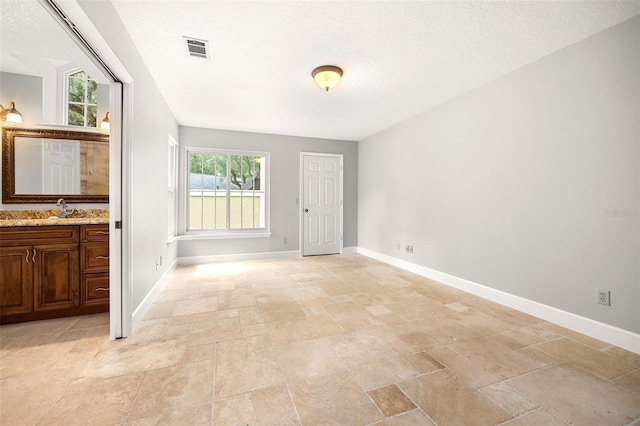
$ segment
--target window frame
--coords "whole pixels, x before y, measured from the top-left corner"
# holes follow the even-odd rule
[[[175,241],[178,235],[178,169],[179,163],[178,159],[179,151],[179,146],[176,140],[169,134],[168,141],[168,161],[167,165],[168,169],[168,192],[167,196],[168,204],[168,230],[168,243]]]
[[[97,94],[97,81],[92,79],[85,70],[78,67],[75,67],[63,72],[63,86],[64,90],[63,95],[63,115],[62,120],[64,125],[89,128],[98,128],[99,121],[100,119],[97,114],[98,105]],[[70,102],[69,95],[69,80],[72,75],[79,73],[84,71],[85,75],[84,103],[72,102],[75,104],[83,105],[85,106],[83,115],[84,125],[80,126],[69,124],[69,106]],[[96,84],[96,105],[87,103],[88,81],[94,81]],[[87,122],[87,106],[96,106],[96,126],[89,126]]]
[[[253,238],[271,237],[270,224],[270,153],[262,151],[251,151],[213,148],[191,147],[184,147],[182,151],[181,165],[183,182],[180,186],[182,193],[181,198],[184,221],[182,221],[182,232],[179,238],[182,240],[199,239]],[[264,171],[264,182],[260,181],[264,192],[264,228],[233,229],[229,227],[226,229],[207,229],[201,230],[197,229],[193,230],[189,229],[190,215],[190,204],[189,200],[190,194],[190,182],[189,157],[193,153],[222,155],[231,156],[235,155],[260,157],[264,158],[264,162],[260,164]],[[229,216],[229,204],[227,204],[226,211]],[[227,176],[229,173],[229,165],[227,165]],[[230,188],[227,188],[227,194],[230,194]]]

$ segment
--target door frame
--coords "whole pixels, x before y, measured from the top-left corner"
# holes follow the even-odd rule
[[[300,152],[299,165],[300,172],[299,183],[299,199],[296,204],[299,209],[299,247],[300,257],[305,257],[304,252],[304,243],[305,239],[304,230],[304,192],[305,188],[304,159],[305,156],[326,157],[339,158],[340,170],[339,179],[340,177],[339,188],[340,209],[339,218],[340,223],[339,228],[339,254],[343,254],[344,246],[344,222],[343,218],[344,212],[344,204],[343,200],[344,186],[344,154],[309,152]]]

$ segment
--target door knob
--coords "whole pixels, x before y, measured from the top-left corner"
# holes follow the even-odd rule
[[[304,210],[305,213],[308,213],[309,211],[306,207]]]

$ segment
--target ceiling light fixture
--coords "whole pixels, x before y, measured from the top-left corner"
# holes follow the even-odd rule
[[[109,131],[110,129],[110,125],[109,112],[107,112],[105,117],[101,122],[100,128],[103,130]]]
[[[23,119],[22,115],[19,111],[15,109],[15,104],[12,100],[9,105],[9,110],[5,109],[0,103],[0,120],[9,123],[22,123]]]
[[[311,74],[315,81],[317,85],[326,91],[335,87],[338,83],[343,74],[343,70],[337,66],[329,65],[323,65],[325,66],[320,66],[314,69]]]

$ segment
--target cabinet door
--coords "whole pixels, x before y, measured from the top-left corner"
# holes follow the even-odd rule
[[[0,247],[0,315],[5,315],[25,313],[31,312],[33,308],[32,283],[33,264],[32,261],[32,246],[17,246],[15,247]]]
[[[39,311],[44,310],[68,308],[79,306],[79,250],[77,244],[52,244],[34,246],[35,253],[34,274],[34,310]]]
[[[91,274],[81,275],[81,305],[109,305],[109,273],[102,273],[100,274]]]
[[[81,272],[84,273],[105,272],[109,272],[109,248],[108,243],[102,242],[96,243],[85,243],[81,244]]]

